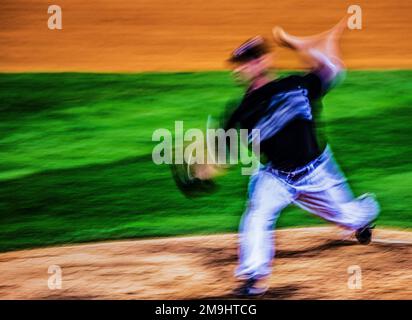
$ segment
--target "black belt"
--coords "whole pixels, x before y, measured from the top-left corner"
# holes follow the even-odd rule
[[[279,170],[274,168],[270,168],[270,172],[271,171],[276,175],[285,180],[291,182],[296,182],[308,174],[314,171],[325,159],[325,158],[322,153],[322,155],[317,158],[303,167],[290,172]]]

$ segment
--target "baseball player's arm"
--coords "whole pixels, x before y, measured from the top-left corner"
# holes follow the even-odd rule
[[[298,37],[287,34],[284,30],[279,27],[275,27],[273,31],[274,40],[280,45],[291,49],[297,52],[304,61],[309,65],[311,72],[317,75],[321,81],[323,89],[327,90],[337,77],[345,68],[341,56],[339,46],[339,40],[347,24],[347,19],[346,17],[331,29],[320,34],[308,37]]]
[[[212,179],[225,174],[229,166],[228,164],[208,163],[203,164],[195,166],[195,174],[198,179],[205,180]],[[239,102],[230,101],[226,106],[226,109],[222,120],[221,121],[221,126],[226,133],[230,129],[237,129],[237,125],[239,120],[239,110],[238,108]],[[211,150],[209,151],[213,152],[216,150]],[[230,152],[230,148],[229,150],[226,152]]]
[[[315,74],[319,78],[321,83],[322,91],[327,91],[335,82],[338,77],[344,70],[343,64],[337,61],[323,52],[319,50],[315,49],[310,49],[302,54],[305,56],[305,60],[310,64],[311,73]]]

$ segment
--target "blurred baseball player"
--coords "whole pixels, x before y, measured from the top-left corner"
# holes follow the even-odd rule
[[[230,60],[233,65],[235,77],[247,83],[248,87],[242,101],[227,120],[225,128],[260,129],[260,150],[267,160],[251,178],[249,186],[249,196],[248,207],[242,218],[240,225],[240,241],[239,264],[235,275],[245,281],[237,291],[238,294],[249,296],[264,294],[266,288],[259,286],[259,280],[271,274],[271,263],[274,253],[273,228],[282,209],[289,205],[294,204],[328,221],[353,231],[361,244],[368,244],[371,240],[371,222],[378,216],[379,208],[373,196],[369,194],[354,198],[343,174],[334,160],[330,147],[318,137],[315,116],[321,105],[321,99],[336,83],[343,75],[344,67],[339,54],[338,40],[346,25],[345,19],[332,29],[319,35],[302,38],[291,36],[278,27],[272,31],[276,43],[296,51],[310,66],[310,72],[304,75],[294,75],[274,80],[269,76],[270,54],[264,39],[259,36],[249,40],[234,51]]]

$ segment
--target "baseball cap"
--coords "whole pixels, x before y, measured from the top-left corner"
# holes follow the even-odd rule
[[[256,36],[246,41],[233,51],[228,61],[232,63],[236,63],[245,62],[253,59],[258,58],[265,54],[269,52],[269,48],[267,44],[265,39],[261,36]]]

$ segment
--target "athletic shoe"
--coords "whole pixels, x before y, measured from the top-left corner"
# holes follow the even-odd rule
[[[374,227],[376,226],[369,225],[364,226],[366,227],[360,228],[355,232],[355,235],[359,243],[363,245],[366,245],[370,243],[372,238],[372,229],[376,228]]]
[[[247,279],[241,286],[234,291],[235,296],[251,297],[255,297],[264,295],[267,292],[268,288],[266,287],[260,287],[256,285],[258,281],[258,279],[250,278],[252,279]]]

